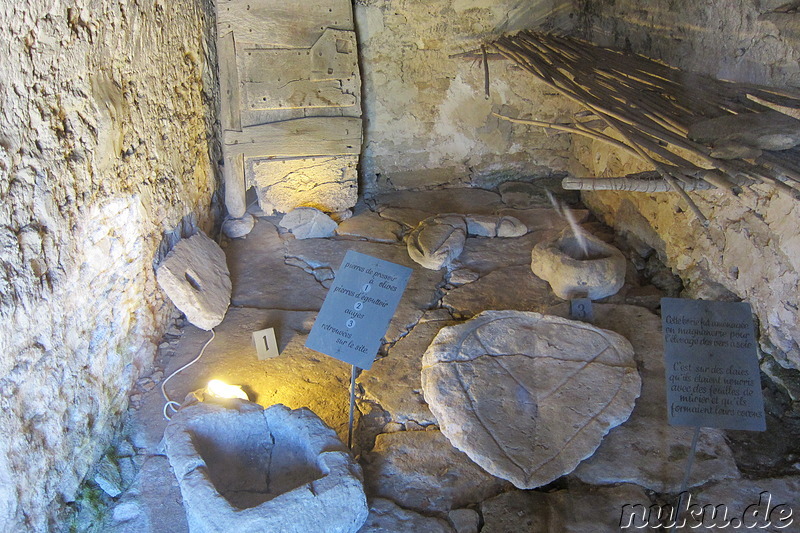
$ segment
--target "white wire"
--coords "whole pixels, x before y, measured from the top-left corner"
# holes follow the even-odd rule
[[[207,347],[215,338],[215,332],[213,328],[211,329],[212,337],[205,343],[197,357],[172,373],[161,383],[161,391],[166,403],[165,404],[162,411],[163,415],[166,420],[171,420],[171,417],[167,413],[167,409],[172,409],[173,412],[177,412],[181,404],[177,402],[170,400],[166,392],[165,387],[167,383],[170,379],[196,362],[202,357]]]

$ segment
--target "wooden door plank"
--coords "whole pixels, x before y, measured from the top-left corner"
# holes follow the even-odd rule
[[[236,57],[236,48],[233,31],[219,38],[217,43],[220,86],[221,122],[222,130],[241,130],[242,126],[240,110],[241,106],[238,71]]]
[[[260,157],[265,158],[272,158],[333,155],[359,155],[361,150],[362,132],[362,122],[360,118],[350,117],[310,117],[243,128],[242,132],[227,131],[224,135],[224,147],[226,151],[244,154],[248,158]]]
[[[241,218],[246,213],[246,190],[244,160],[244,155],[235,151],[227,150],[223,149],[223,175],[225,190],[225,204],[230,215],[235,218]]]
[[[354,30],[351,4],[349,0],[312,0],[308,1],[288,0],[217,0],[217,17],[218,31],[221,35],[232,31],[236,33],[237,43],[257,43],[268,47],[291,48],[309,48],[328,27],[346,30]]]

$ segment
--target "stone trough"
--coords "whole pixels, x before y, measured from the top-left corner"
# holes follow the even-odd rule
[[[361,471],[335,433],[308,409],[291,410],[282,405],[275,405],[265,410],[256,403],[230,399],[226,404],[198,403],[183,408],[174,415],[165,432],[167,455],[179,483],[190,531],[194,533],[260,531],[305,532],[318,530],[322,523],[329,532],[357,532],[366,519],[368,512]]]
[[[568,227],[557,238],[540,242],[533,249],[531,255],[531,270],[537,276],[550,283],[554,293],[560,298],[568,300],[573,298],[586,297],[596,300],[616,294],[625,282],[626,260],[622,253],[613,246],[588,233],[581,233],[579,238]]]

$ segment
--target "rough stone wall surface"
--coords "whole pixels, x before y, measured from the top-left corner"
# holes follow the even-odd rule
[[[508,177],[549,175],[569,168],[572,160],[569,156],[570,136],[547,133],[541,128],[512,124],[492,116],[492,112],[551,121],[566,120],[575,108],[562,97],[505,60],[490,60],[491,97],[485,98],[483,64],[477,59],[449,56],[476,49],[503,33],[526,28],[570,29],[573,22],[572,2],[568,0],[547,0],[539,3],[522,0],[356,0],[355,13],[361,53],[365,118],[365,136],[362,164],[363,189],[367,194],[389,190],[463,186],[492,186]]]
[[[213,195],[218,185],[209,151],[213,128],[214,77],[209,65],[209,3],[204,0],[184,2],[109,0],[0,0],[0,325],[0,528],[4,531],[59,530],[58,515],[109,442],[132,385],[153,358],[156,344],[174,309],[156,286],[152,263],[163,235],[190,214],[208,231],[214,223]]]
[[[787,0],[578,0],[576,17],[578,29],[584,37],[596,43],[634,51],[690,71],[706,73],[716,78],[781,86],[800,86],[800,49],[796,46],[800,23],[793,21],[797,15],[778,15],[771,12]]]
[[[712,222],[705,232],[681,202],[670,194],[656,195],[608,192],[584,193],[584,202],[610,224],[647,242],[686,283],[689,296],[709,298],[741,298],[751,303],[760,323],[762,348],[784,367],[800,369],[800,315],[796,296],[800,293],[800,203],[781,193],[758,188],[759,196],[748,195],[736,200],[716,191],[693,194],[700,208]],[[767,13],[784,2],[745,0],[626,0],[604,1],[582,1],[578,19],[585,36],[598,43],[628,49],[685,69],[737,81],[792,87],[800,86],[800,47],[790,19]],[[596,143],[575,142],[577,156],[594,176],[617,176],[642,170],[641,164],[622,154],[614,154]]]

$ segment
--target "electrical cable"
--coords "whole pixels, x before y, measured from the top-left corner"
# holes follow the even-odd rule
[[[172,409],[173,412],[177,412],[181,404],[170,399],[167,394],[165,387],[168,381],[173,377],[198,361],[203,355],[207,347],[215,338],[215,332],[213,328],[211,330],[212,335],[204,345],[196,358],[178,369],[168,376],[161,384],[161,391],[166,403],[163,408],[162,413],[166,420],[171,420],[171,416],[167,414],[167,409]]]

